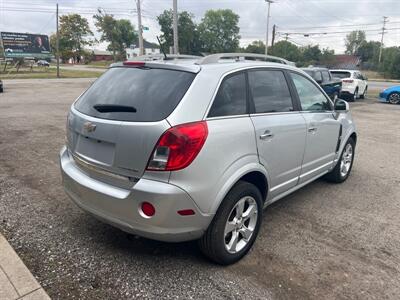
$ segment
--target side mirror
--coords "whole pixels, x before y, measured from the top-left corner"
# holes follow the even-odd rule
[[[320,79],[316,80],[317,83],[320,84],[324,81],[321,80]]]
[[[349,110],[349,105],[346,101],[341,99],[337,99],[335,102],[334,106],[334,110],[337,112],[348,112]]]

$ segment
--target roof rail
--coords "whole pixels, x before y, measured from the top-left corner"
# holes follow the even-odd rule
[[[190,55],[176,54],[166,54],[167,58],[165,59],[164,54],[151,54],[147,55],[144,55],[135,57],[130,60],[137,61],[146,61],[163,60],[167,60],[184,59],[200,59],[203,57],[201,56]]]
[[[285,59],[279,57],[267,55],[252,53],[219,53],[217,54],[212,54],[200,59],[197,63],[197,64],[202,65],[208,64],[217,63],[220,61],[218,60],[229,58],[234,59],[238,61],[242,58],[244,59],[248,58],[252,58],[255,60],[259,60],[276,62],[289,65],[294,65],[294,63]]]

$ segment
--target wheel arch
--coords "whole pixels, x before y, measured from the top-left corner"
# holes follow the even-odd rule
[[[348,137],[351,138],[354,140],[355,144],[357,144],[357,133],[356,132],[352,132],[350,136]]]
[[[400,96],[400,91],[392,90],[394,91],[392,91],[387,94],[386,101],[389,102],[389,99],[392,94],[399,94]]]
[[[244,166],[236,171],[226,182],[220,190],[217,195],[216,200],[209,211],[216,212],[221,204],[223,200],[236,183],[242,180],[253,184],[259,189],[261,194],[263,198],[263,203],[266,199],[268,194],[269,186],[269,177],[268,173],[265,168],[261,164],[257,163],[253,163]]]

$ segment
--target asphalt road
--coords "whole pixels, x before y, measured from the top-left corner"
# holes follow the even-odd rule
[[[195,242],[170,244],[152,241],[128,235],[85,214],[68,199],[62,190],[58,161],[58,152],[64,142],[66,114],[71,103],[90,83],[87,79],[73,80],[23,81],[6,81],[6,92],[0,95],[0,229],[52,298],[113,299],[133,298],[302,299],[400,299],[400,105],[396,106],[378,103],[374,98],[351,103],[351,109],[359,130],[356,158],[351,176],[344,184],[336,185],[319,180],[274,204],[266,209],[261,230],[253,249],[246,258],[233,266],[225,267],[215,266],[202,257]]]
[[[370,90],[375,89],[379,91],[380,91],[389,87],[394,86],[399,86],[400,84],[400,82],[394,82],[376,81],[368,81],[368,87]]]

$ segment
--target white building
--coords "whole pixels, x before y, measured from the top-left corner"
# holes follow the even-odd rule
[[[144,46],[144,53],[145,55],[154,54],[160,54],[160,50],[158,45],[156,44],[151,43],[144,40],[143,42]],[[126,48],[126,58],[129,59],[134,57],[139,56],[140,49],[139,48],[132,45],[131,48]]]

